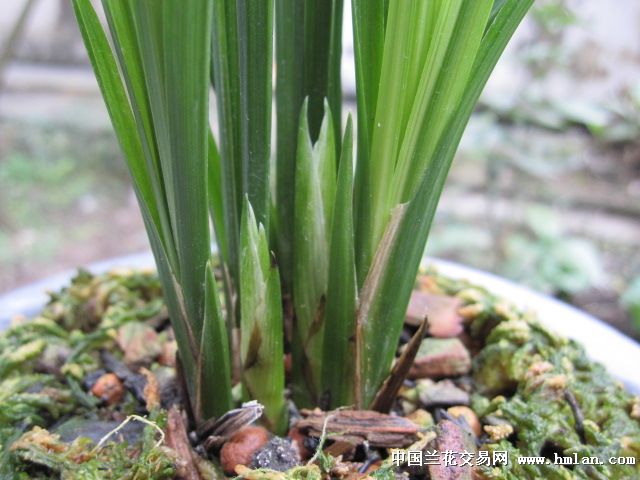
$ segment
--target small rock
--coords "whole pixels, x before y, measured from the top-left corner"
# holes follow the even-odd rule
[[[158,358],[158,363],[164,366],[175,367],[176,363],[177,342],[173,340],[169,340],[163,344],[160,354]]]
[[[399,403],[400,411],[402,412],[402,416],[407,416],[413,413],[417,410],[417,406],[415,402],[410,402],[406,400],[402,399],[399,399]]]
[[[155,375],[150,371],[143,367],[140,371],[147,381],[143,391],[146,403],[146,407],[148,411],[152,411],[160,406],[160,389],[158,381]]]
[[[429,321],[428,331],[431,336],[443,338],[455,337],[463,332],[463,317],[457,312],[463,305],[462,300],[456,297],[435,294],[416,290],[414,290],[411,295],[406,317],[406,323],[413,326],[419,326],[426,315]]]
[[[269,440],[269,433],[263,427],[253,426],[249,426],[240,430],[231,437],[223,446],[220,452],[220,459],[223,470],[228,474],[234,475],[236,465],[240,465],[249,466],[252,462],[256,453],[264,447]]]
[[[124,355],[124,362],[130,365],[135,364],[147,364],[160,355],[162,351],[161,343],[158,340],[158,334],[154,329],[144,323],[136,322],[128,322],[118,329],[117,342]]]
[[[471,358],[469,352],[462,342],[456,338],[449,338],[445,339],[437,338],[427,338],[423,340],[415,359],[414,364],[409,373],[409,378],[437,378],[458,376],[467,374],[471,369]]]
[[[106,373],[97,379],[97,380],[91,389],[91,393],[102,400],[108,405],[113,405],[119,403],[123,398],[125,391],[123,384],[115,374],[111,373]]]
[[[405,417],[406,418],[416,424],[421,429],[432,427],[434,423],[433,416],[427,411],[423,409],[418,409],[413,412]]]
[[[178,405],[181,400],[175,369],[168,367],[161,366],[154,369],[153,372],[156,377],[159,385],[161,406],[167,410],[174,405]]]
[[[59,376],[61,367],[64,365],[71,352],[69,348],[65,345],[53,343],[54,344],[48,344],[38,359],[34,369],[38,372],[46,373]]]
[[[82,383],[86,390],[90,391],[100,377],[102,377],[107,371],[103,369],[98,369],[93,371],[86,374],[84,378]]]
[[[417,387],[422,405],[426,408],[429,408],[437,406],[446,407],[460,405],[469,405],[470,401],[470,394],[456,386],[453,381],[447,379],[437,382],[427,379],[419,382]]]
[[[252,465],[252,468],[260,469],[265,468],[282,472],[289,470],[300,463],[300,455],[295,443],[291,440],[278,437],[274,437],[260,450],[255,454]]]
[[[637,397],[634,397],[632,405],[630,414],[631,418],[638,420],[640,420],[640,397],[636,396]]]
[[[103,438],[120,425],[120,422],[110,421],[102,421],[91,418],[73,417],[53,427],[52,431],[60,436],[61,441],[70,443],[80,437],[90,438],[96,444]],[[115,434],[108,438],[117,443],[125,441],[130,445],[135,445],[141,438],[144,428],[144,424],[137,422],[130,422],[125,425]]]
[[[476,446],[472,436],[454,422],[449,420],[443,420],[438,423],[437,427],[436,448],[439,453],[439,463],[429,465],[429,478],[432,480],[471,480],[473,477],[473,458],[475,458]],[[461,465],[463,463],[458,455],[454,456],[455,464],[445,462],[444,456],[446,451],[455,452],[468,452],[472,455],[471,460],[471,464]]]
[[[470,408],[466,406],[459,405],[452,407],[450,407],[447,411],[452,417],[457,418],[463,418],[464,420],[476,437],[480,436],[482,432],[480,422],[475,412]]]
[[[142,375],[134,373],[129,367],[119,360],[112,354],[109,351],[103,350],[100,355],[104,368],[108,371],[116,375],[123,383],[126,388],[131,391],[136,398],[141,402],[145,402],[144,390],[147,381],[145,377]]]
[[[299,428],[293,427],[288,433],[288,437],[294,442],[302,459],[306,459],[310,458],[314,453],[309,449],[307,445],[309,437],[308,437],[301,432]]]

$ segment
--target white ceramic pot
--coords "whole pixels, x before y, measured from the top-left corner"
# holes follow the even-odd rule
[[[515,304],[520,308],[536,311],[541,321],[556,332],[583,344],[590,358],[602,364],[632,392],[640,394],[640,344],[594,317],[569,305],[494,275],[458,264],[438,259],[426,258],[423,264],[434,266],[444,275],[452,278],[468,280]],[[0,330],[6,328],[14,315],[19,314],[30,316],[36,314],[48,299],[46,292],[58,289],[67,284],[75,272],[68,271],[0,296]],[[143,268],[153,267],[154,261],[149,252],[115,258],[89,265],[88,270],[97,273],[118,267]]]

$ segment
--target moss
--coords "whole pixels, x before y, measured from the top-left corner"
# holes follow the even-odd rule
[[[97,451],[92,451],[93,445],[89,439],[81,437],[70,443],[63,442],[47,429],[72,414],[79,416],[96,412],[97,400],[86,392],[81,385],[85,376],[100,366],[98,351],[102,348],[114,348],[113,330],[126,322],[146,320],[160,315],[164,309],[157,278],[150,274],[129,272],[111,273],[97,276],[81,271],[72,281],[70,286],[54,293],[41,315],[30,321],[17,320],[0,338],[0,478],[33,479],[48,478],[153,479],[174,478],[175,460],[171,451],[155,445],[155,429],[145,428],[139,444],[109,443]],[[130,413],[135,407],[131,398],[128,406],[121,406],[122,414]],[[155,412],[156,420],[162,424],[164,412]]]
[[[481,348],[473,361],[473,382],[472,407],[485,426],[496,435],[484,435],[482,449],[509,452],[510,462],[507,466],[481,467],[481,474],[488,479],[625,479],[640,478],[638,466],[608,464],[609,457],[631,456],[640,461],[640,403],[609,376],[602,366],[592,363],[578,344],[553,334],[529,315],[470,284],[433,275],[428,281],[442,293],[459,296],[467,308],[467,331]],[[158,319],[166,315],[157,278],[149,273],[123,272],[94,276],[82,271],[69,286],[54,295],[39,317],[29,322],[18,322],[0,336],[0,478],[96,478],[153,479],[174,478],[176,469],[175,453],[163,445],[157,446],[156,429],[147,426],[135,444],[109,442],[99,449],[86,437],[63,443],[53,432],[54,426],[72,415],[128,415],[140,407],[140,402],[129,392],[117,410],[97,406],[97,400],[87,392],[83,383],[86,375],[101,367],[99,350],[107,349],[117,354],[116,331],[128,322]],[[320,480],[331,469],[332,459],[322,457],[326,465],[298,467],[284,473],[261,470],[244,470],[241,479]],[[552,457],[554,453],[581,458],[595,457],[603,460],[604,465],[577,465],[570,468],[557,465],[519,465],[517,457],[544,455]],[[386,464],[373,478],[393,478],[393,468]],[[164,410],[158,409],[151,419],[161,427],[164,423]]]

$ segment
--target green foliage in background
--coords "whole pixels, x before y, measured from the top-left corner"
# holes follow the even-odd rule
[[[525,283],[538,290],[562,296],[571,296],[599,286],[604,282],[605,274],[601,257],[595,245],[588,240],[567,235],[562,230],[557,217],[547,209],[539,208],[529,210],[527,217],[528,234],[513,234],[506,239],[505,244],[506,255],[505,272],[509,277]]]
[[[196,423],[218,416],[231,407],[231,378],[241,378],[245,395],[264,403],[267,424],[277,432],[285,427],[283,340],[291,344],[293,363],[292,391],[299,406],[352,404],[366,409],[390,371],[412,288],[440,194],[463,131],[489,75],[533,0],[352,0],[357,101],[356,154],[350,120],[343,135],[340,84],[342,0],[251,0],[102,0],[112,42],[107,37],[89,0],[73,0],[78,22],[131,175],[159,271],[179,349],[179,357]],[[222,289],[214,283],[209,216],[220,250]],[[278,65],[275,89],[276,142],[272,147],[272,63]],[[213,131],[209,123],[209,96],[211,83],[215,92],[218,118]],[[292,324],[292,334],[284,339],[283,324]]]
[[[621,298],[621,304],[629,313],[637,331],[640,331],[640,276],[637,276],[626,289]]]

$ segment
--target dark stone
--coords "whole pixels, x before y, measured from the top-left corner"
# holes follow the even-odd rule
[[[103,369],[99,369],[92,372],[88,373],[85,377],[83,381],[84,386],[87,391],[91,390],[91,389],[99,378],[103,376],[107,372]]]
[[[268,442],[266,446],[256,453],[252,464],[252,468],[266,468],[283,472],[295,466],[299,465],[300,461],[300,457],[296,447],[291,440],[278,437],[274,437]]]
[[[419,381],[417,388],[420,400],[422,404],[425,408],[431,408],[437,406],[447,407],[461,405],[468,406],[470,403],[470,394],[456,386],[454,382],[448,379],[435,382],[428,379]]]
[[[101,421],[93,419],[78,417],[73,417],[53,429],[53,432],[60,435],[61,442],[73,442],[76,438],[83,437],[89,438],[95,443],[97,443],[110,432],[119,426],[120,422]],[[144,426],[141,422],[133,421],[128,423],[116,433],[109,437],[109,441],[117,443],[125,441],[130,445],[137,443],[141,438]]]

